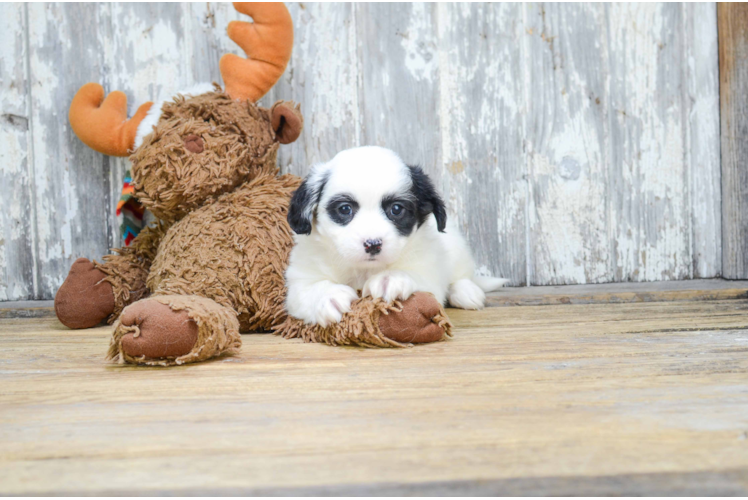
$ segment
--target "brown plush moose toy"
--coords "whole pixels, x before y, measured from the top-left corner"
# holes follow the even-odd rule
[[[280,175],[276,163],[279,145],[296,141],[304,124],[298,106],[280,100],[268,110],[254,104],[280,78],[292,53],[293,31],[291,16],[283,4],[236,3],[236,10],[253,18],[254,23],[235,21],[228,26],[229,37],[243,48],[249,59],[225,54],[219,63],[226,90],[214,84],[207,92],[186,92],[158,105],[144,104],[128,121],[126,96],[114,91],[105,98],[102,86],[91,82],[80,89],[71,103],[69,118],[76,135],[91,148],[108,155],[129,156],[136,198],[160,220],[142,231],[127,248],[116,249],[100,263],[83,258],[76,260],[54,299],[58,319],[69,328],[88,328],[107,320],[115,325],[108,357],[123,362],[161,366],[200,361],[235,351],[241,346],[240,332],[272,331],[285,337],[338,345],[396,347],[413,343],[438,341],[450,335],[450,325],[440,304],[429,294],[418,293],[402,303],[389,304],[367,298],[357,300],[341,322],[324,328],[287,317],[284,307],[285,294],[284,275],[294,238],[286,219],[289,200],[301,180],[293,175]]]

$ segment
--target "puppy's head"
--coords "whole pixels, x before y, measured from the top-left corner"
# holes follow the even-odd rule
[[[289,208],[288,221],[292,229],[298,234],[310,235],[313,231],[329,242],[334,250],[350,265],[366,267],[384,266],[397,260],[411,235],[433,214],[437,229],[443,232],[446,224],[446,212],[444,204],[428,177],[420,168],[408,166],[393,152],[384,148],[369,146],[342,151],[327,163],[315,166],[294,195]]]

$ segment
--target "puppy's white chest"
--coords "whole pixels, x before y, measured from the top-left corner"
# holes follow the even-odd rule
[[[346,277],[344,277],[343,282],[352,288],[358,291],[362,291],[366,283],[373,277],[389,269],[384,268],[375,269],[355,270],[348,273]]]

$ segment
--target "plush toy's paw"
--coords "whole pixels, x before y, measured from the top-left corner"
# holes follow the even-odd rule
[[[205,297],[190,295],[155,295],[137,302],[125,308],[115,324],[107,358],[122,363],[156,366],[170,366],[203,361],[225,354],[237,353],[241,346],[240,326],[236,311]]]
[[[105,273],[95,268],[92,262],[85,258],[79,258],[73,263],[67,277],[57,292],[54,303],[56,315],[61,323],[71,329],[89,328],[98,325],[114,312],[115,304],[112,285],[104,280],[107,276]]]
[[[370,296],[373,298],[381,298],[386,302],[390,303],[396,300],[404,300],[409,298],[416,290],[417,286],[415,282],[407,273],[400,271],[384,271],[370,278],[364,285],[362,293],[363,297]]]
[[[450,305],[457,308],[476,310],[483,309],[486,299],[485,292],[479,286],[469,279],[462,279],[457,281],[450,286],[448,298]]]
[[[427,343],[441,340],[445,337],[447,318],[441,316],[441,307],[433,295],[422,292],[417,292],[402,303],[402,312],[391,311],[387,314],[382,314],[379,318],[379,327],[382,334],[390,339],[403,343]]]
[[[177,357],[190,353],[198,337],[198,326],[189,316],[187,310],[174,311],[170,307],[155,300],[142,300],[131,305],[124,309],[119,320],[121,325],[126,328],[131,328],[133,331],[122,336],[121,343],[122,351],[129,356],[134,357],[144,356],[152,359]]]
[[[326,327],[332,324],[337,323],[342,319],[342,315],[350,311],[352,302],[358,298],[358,294],[350,286],[339,284],[333,284],[328,287],[316,301],[314,306],[312,322],[321,326]]]

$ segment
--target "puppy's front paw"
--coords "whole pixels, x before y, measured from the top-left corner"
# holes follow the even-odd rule
[[[407,273],[400,271],[385,271],[370,278],[364,285],[362,295],[374,298],[381,298],[387,302],[392,302],[395,300],[404,300],[410,297],[416,291],[417,287],[416,283]]]
[[[314,312],[313,322],[323,327],[339,322],[344,314],[351,310],[351,303],[358,298],[358,294],[351,287],[340,284],[331,285],[317,300],[316,306]]]

